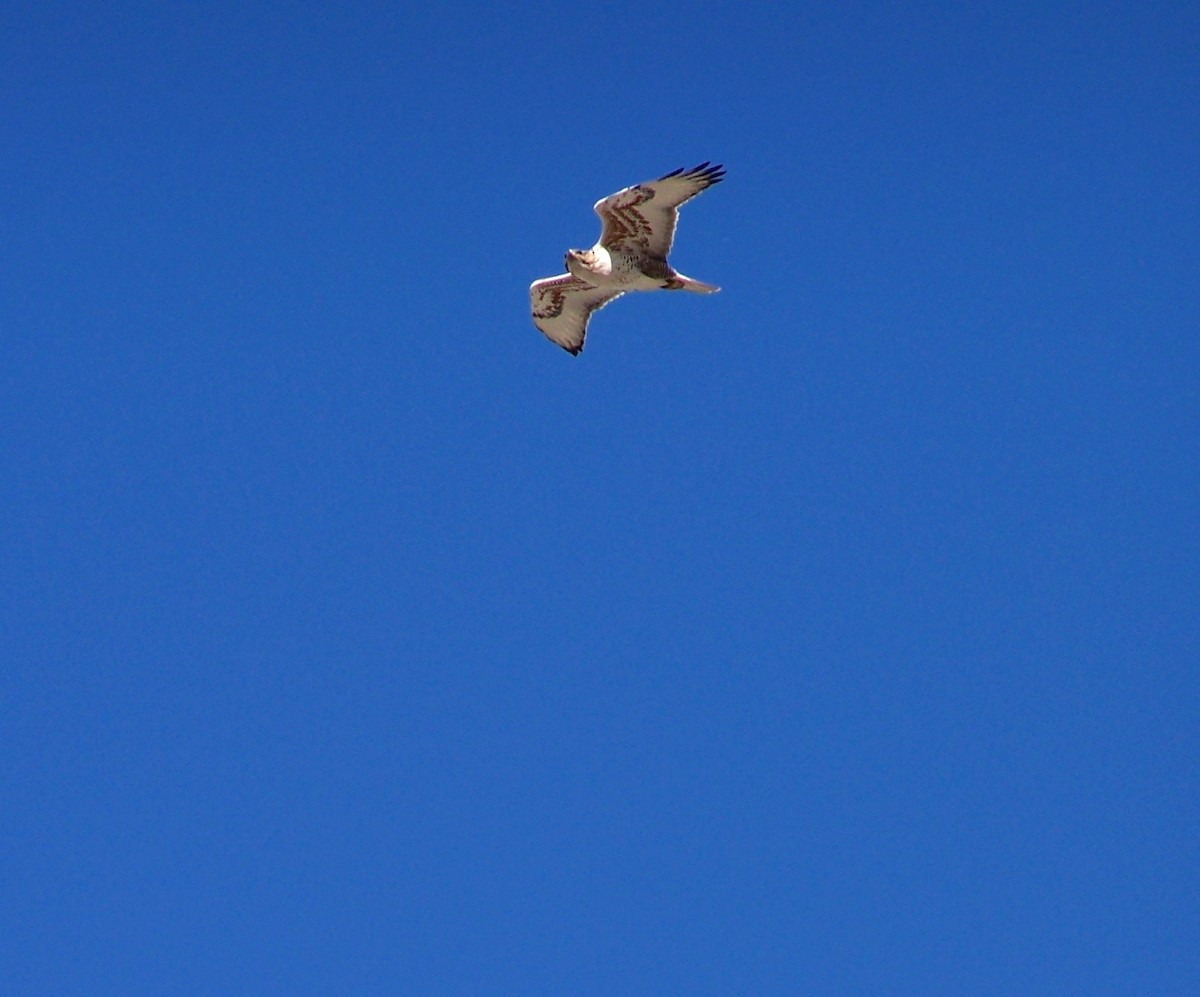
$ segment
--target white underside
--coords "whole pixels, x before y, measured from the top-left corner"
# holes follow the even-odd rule
[[[619,251],[611,252],[598,243],[591,251],[597,260],[591,268],[579,260],[568,260],[567,267],[570,272],[594,286],[626,291],[662,289],[662,280],[646,276],[640,269],[640,257]]]

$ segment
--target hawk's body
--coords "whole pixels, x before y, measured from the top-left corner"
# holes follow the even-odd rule
[[[536,327],[557,344],[576,355],[582,350],[590,314],[627,291],[668,289],[711,293],[720,289],[677,273],[665,259],[672,245],[680,205],[723,178],[723,167],[704,163],[688,171],[678,169],[656,180],[626,188],[597,202],[593,208],[602,220],[601,238],[590,251],[569,250],[565,259],[568,274],[536,281],[530,287],[533,320]]]

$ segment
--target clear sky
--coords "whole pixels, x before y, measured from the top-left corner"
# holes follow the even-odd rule
[[[197,4],[62,4],[6,3],[0,22],[0,658],[0,987],[5,993],[858,994],[1200,994],[1200,345],[1200,8],[1194,3],[537,4]],[[591,203],[621,187],[709,159],[729,176],[685,207],[672,261],[723,293],[630,295],[595,316],[584,354],[573,359],[532,328],[526,288],[599,234]]]

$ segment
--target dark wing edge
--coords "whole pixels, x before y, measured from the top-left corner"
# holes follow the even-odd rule
[[[722,164],[711,164],[708,160],[696,166],[686,170],[681,167],[657,179],[664,180],[678,177],[697,181],[700,185],[700,191],[724,180],[726,172]]]
[[[675,181],[666,187],[656,191],[650,204],[665,210],[679,207],[710,187],[722,181],[725,176],[725,168],[721,164],[712,165],[706,162],[687,170],[680,168],[667,174],[652,183],[658,184],[667,181]],[[683,189],[678,189],[681,181]]]

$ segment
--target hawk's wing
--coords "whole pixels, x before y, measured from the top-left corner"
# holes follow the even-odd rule
[[[602,220],[601,244],[609,248],[628,246],[648,255],[665,258],[672,244],[680,206],[702,191],[720,181],[724,175],[723,167],[705,162],[689,170],[678,169],[658,179],[623,189],[596,203],[593,208]]]
[[[582,351],[589,318],[592,313],[620,295],[624,292],[595,287],[569,273],[557,277],[545,278],[534,282],[530,287],[530,294],[533,322],[544,335],[574,355]]]

